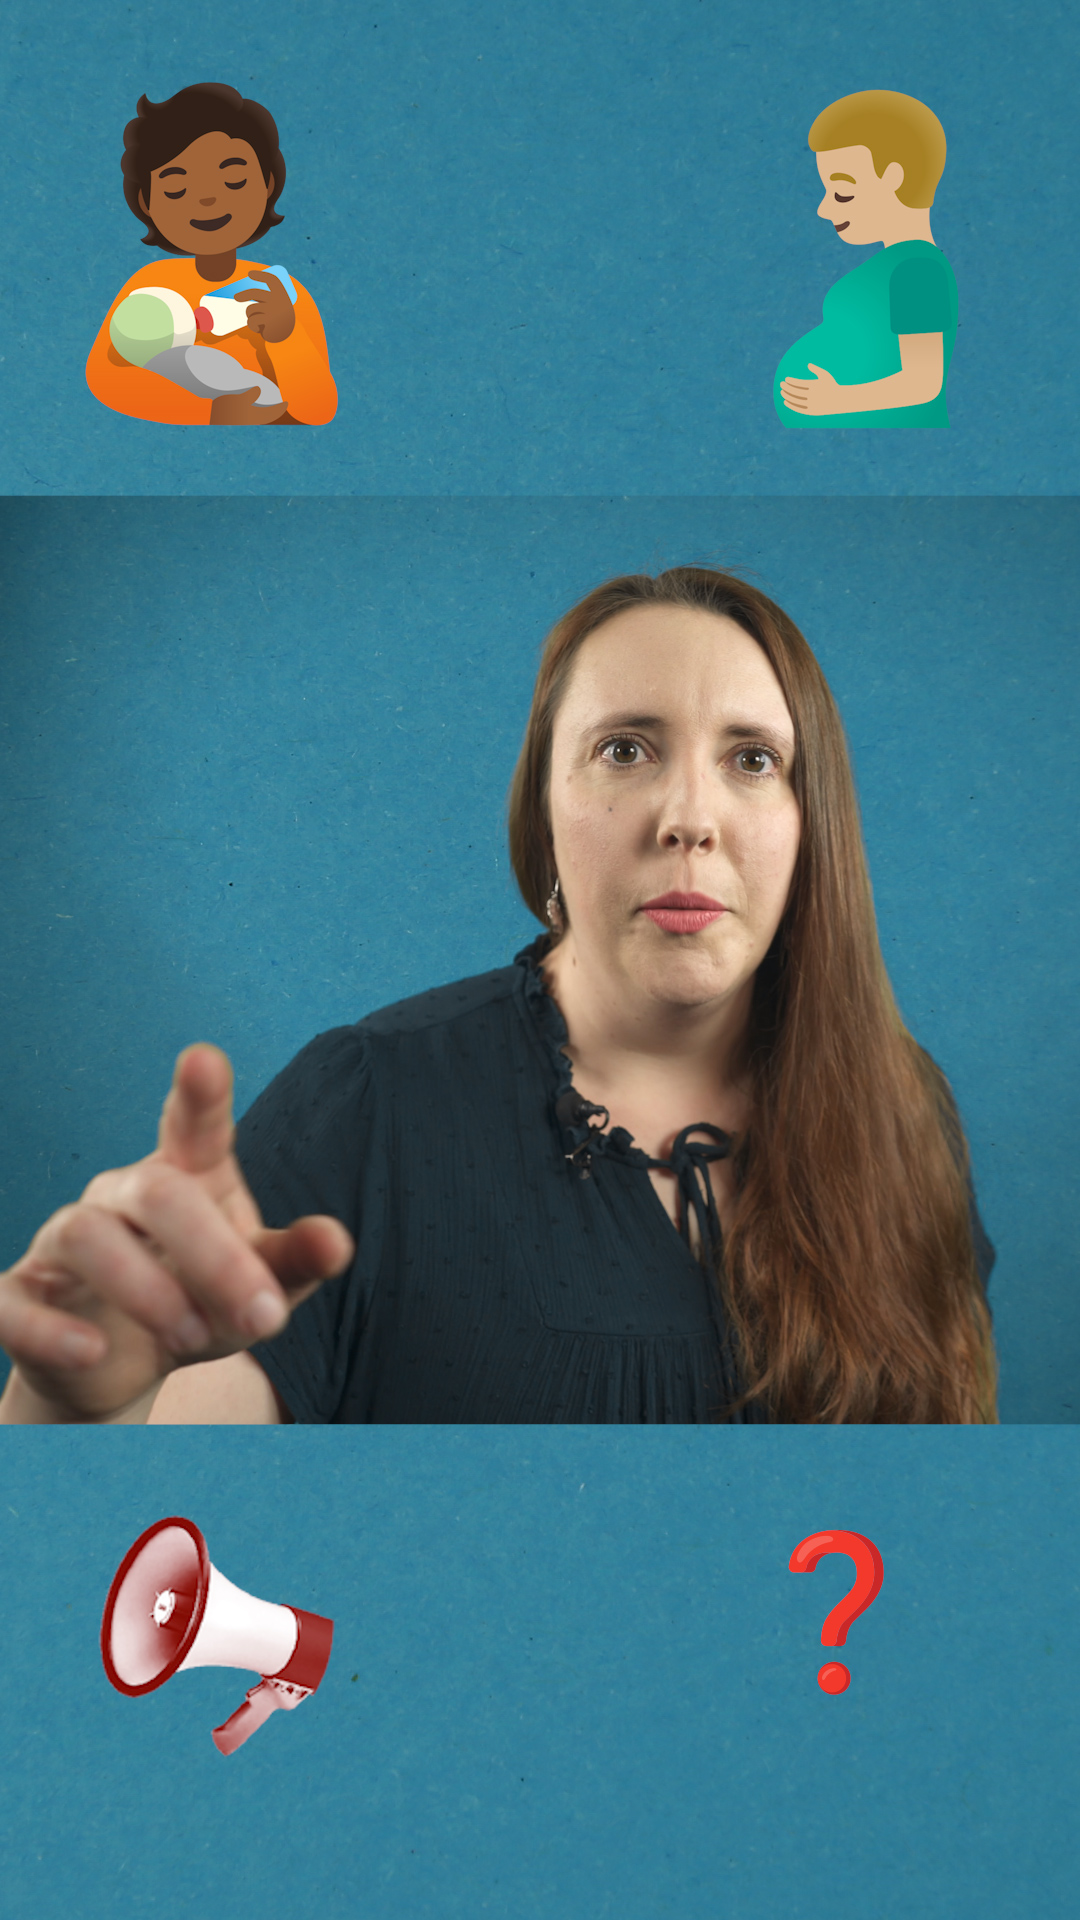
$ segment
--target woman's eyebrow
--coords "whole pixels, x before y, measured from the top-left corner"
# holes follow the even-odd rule
[[[792,752],[794,743],[790,735],[757,720],[740,718],[734,718],[720,730],[720,739],[756,737],[784,751]],[[615,731],[621,729],[664,730],[668,723],[660,716],[622,712],[606,716],[594,722],[587,728],[586,732]]]
[[[830,181],[844,181],[852,184],[856,184],[854,177],[843,173],[832,173],[829,177]]]
[[[239,157],[228,158],[219,163],[219,170],[229,167],[245,167],[249,164],[247,160]]]
[[[616,730],[620,728],[662,728],[666,723],[658,716],[623,712],[602,717],[590,723],[585,732]]]
[[[160,170],[157,177],[160,179],[175,174],[186,175],[186,170],[178,166],[170,166]]]
[[[791,735],[760,721],[737,719],[729,723],[721,732],[721,738],[744,737],[748,735],[759,738],[779,749],[791,753],[794,749],[794,741]]]

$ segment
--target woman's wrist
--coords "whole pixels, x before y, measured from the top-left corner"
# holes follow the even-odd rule
[[[99,1414],[85,1412],[39,1393],[21,1373],[17,1366],[13,1366],[0,1399],[0,1424],[146,1424],[162,1383],[158,1380],[140,1396],[118,1411]]]

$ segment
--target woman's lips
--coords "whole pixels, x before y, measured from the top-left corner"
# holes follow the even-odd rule
[[[849,220],[839,224],[834,223],[835,231],[839,234],[846,230],[850,224]]]
[[[697,933],[720,918],[725,909],[703,910],[689,910],[646,908],[642,910],[650,920],[664,931],[679,934]]]
[[[221,216],[211,220],[191,220],[189,225],[202,232],[208,232],[217,231],[231,220],[231,214],[226,213]]]
[[[714,922],[727,910],[722,904],[703,894],[672,892],[645,904],[641,910],[650,920],[664,931],[680,934],[696,933]]]

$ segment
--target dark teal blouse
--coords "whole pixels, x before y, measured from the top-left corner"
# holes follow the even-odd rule
[[[328,1213],[345,1223],[357,1243],[353,1265],[300,1306],[280,1336],[251,1350],[299,1423],[700,1423],[721,1418],[736,1381],[714,1281],[690,1249],[687,1222],[693,1208],[707,1242],[720,1233],[702,1169],[729,1149],[717,1128],[691,1128],[677,1138],[671,1162],[653,1161],[573,1090],[565,1024],[538,971],[545,935],[504,968],[425,993],[315,1037],[267,1087],[237,1125],[236,1154],[267,1225],[284,1226],[303,1214]],[[672,1165],[679,1179],[684,1227],[677,1231],[646,1173],[655,1164]],[[984,1284],[995,1258],[971,1197],[973,1229]],[[753,1406],[737,1416],[744,1423],[764,1417]]]

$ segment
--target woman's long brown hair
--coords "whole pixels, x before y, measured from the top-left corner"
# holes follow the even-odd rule
[[[726,1419],[752,1398],[781,1422],[996,1422],[996,1369],[989,1312],[976,1266],[967,1196],[968,1148],[947,1081],[903,1024],[881,955],[854,783],[842,721],[821,669],[802,634],[777,605],[738,577],[709,569],[679,567],[659,574],[617,577],[590,593],[557,623],[546,641],[509,803],[510,852],[519,889],[540,921],[555,876],[548,799],[553,724],[577,649],[590,633],[617,613],[642,604],[696,608],[734,620],[761,645],[782,688],[795,728],[794,788],[803,817],[798,859],[783,920],[755,979],[751,1018],[737,1072],[751,1088],[751,1120],[736,1153],[737,1203],[717,1277],[739,1358],[743,1393],[717,1415]]]

